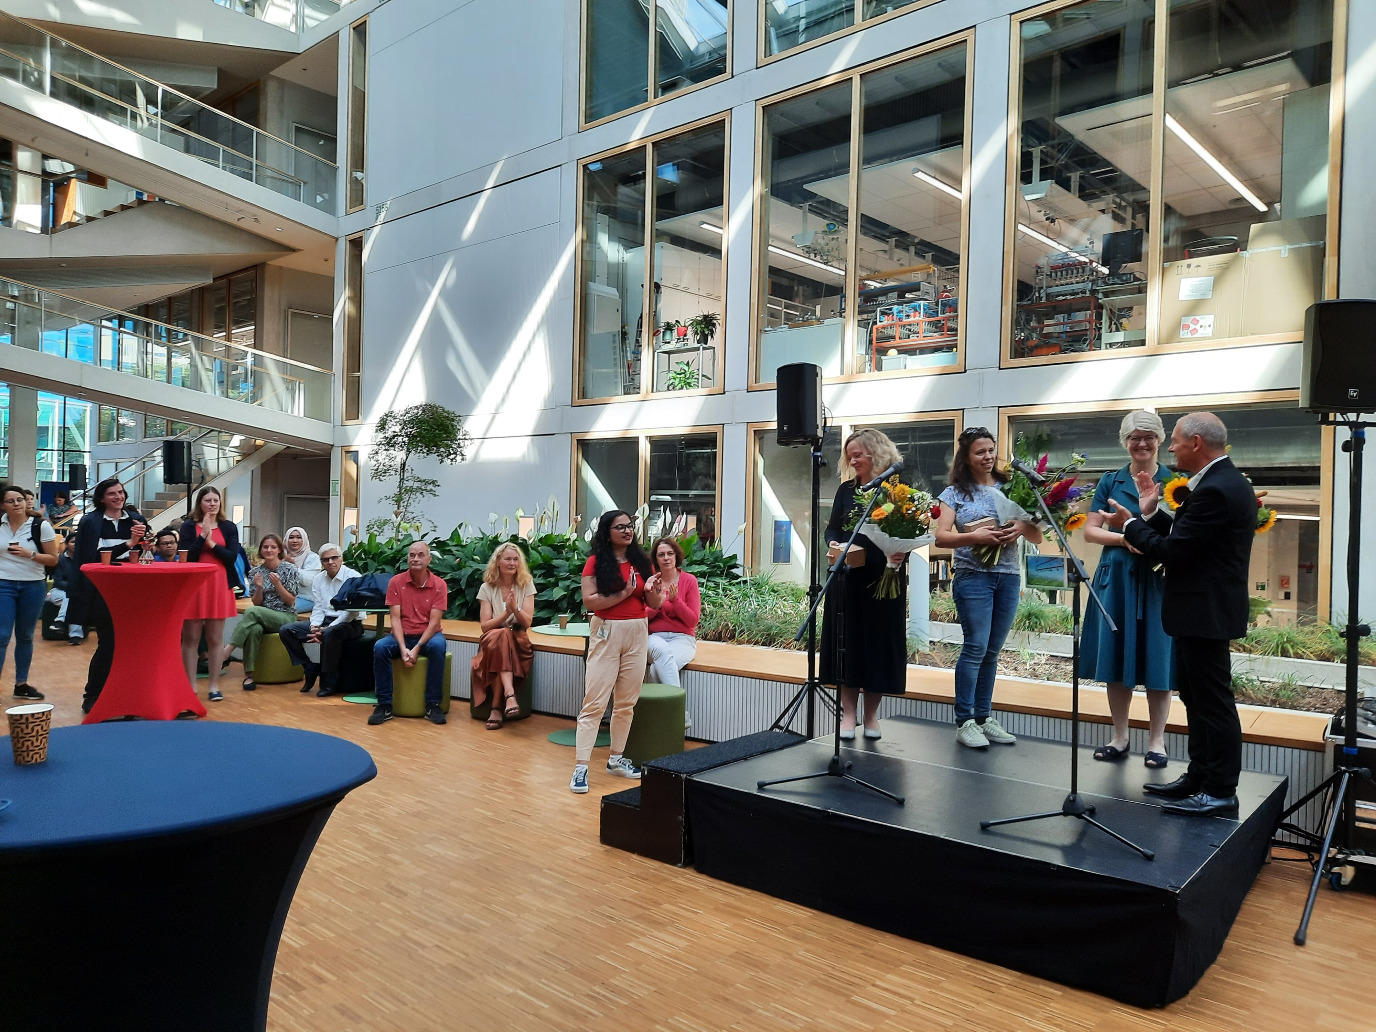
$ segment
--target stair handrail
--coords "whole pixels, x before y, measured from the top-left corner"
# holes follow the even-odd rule
[[[177,97],[195,106],[206,110],[240,125],[259,136],[265,137],[290,149],[337,169],[337,164],[312,153],[217,108],[212,107],[182,92],[88,49],[67,39],[6,12],[0,10],[0,17],[15,22],[40,34],[58,40],[64,44],[120,71]],[[36,67],[20,56],[11,54],[15,58]],[[130,106],[116,98],[108,98],[126,106]],[[158,114],[159,120],[165,120]]]
[[[188,441],[194,445],[213,435],[223,435],[243,437],[248,435],[235,434],[231,431],[208,428],[201,428],[193,426],[173,437],[163,439],[157,447],[129,461],[123,466],[118,466],[110,475],[126,486],[140,483],[144,475],[152,470],[142,464],[155,457],[160,455],[163,443],[168,440],[184,440],[186,434],[198,430],[202,431]],[[139,465],[138,471],[127,477],[122,475],[135,467]],[[202,484],[214,477],[203,479]],[[180,488],[188,485],[173,485]]]

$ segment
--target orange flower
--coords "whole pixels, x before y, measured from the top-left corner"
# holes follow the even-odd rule
[[[875,508],[870,515],[870,520],[875,521],[881,520],[885,514],[882,508]]]
[[[1063,529],[1067,532],[1072,532],[1081,528],[1087,523],[1087,516],[1083,513],[1076,512],[1070,515],[1067,519]]]

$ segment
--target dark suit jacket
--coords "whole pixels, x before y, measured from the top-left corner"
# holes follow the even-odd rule
[[[77,529],[76,569],[69,590],[68,620],[79,625],[106,624],[109,620],[109,614],[103,598],[79,568],[81,565],[100,562],[100,542],[104,517],[103,511],[97,510],[83,515]],[[120,535],[127,537],[131,533],[134,519],[147,523],[137,509],[130,506],[117,525]],[[115,560],[125,559],[129,551],[125,544],[107,550]]]
[[[1173,636],[1231,640],[1242,637],[1247,633],[1249,609],[1248,575],[1251,549],[1255,535],[1257,503],[1253,487],[1226,456],[1211,467],[1171,519],[1163,503],[1149,520],[1133,520],[1124,530],[1126,541],[1156,563],[1165,564],[1165,589],[1162,621],[1165,632]]]
[[[188,517],[180,526],[178,549],[188,551],[187,561],[192,562],[218,562],[225,568],[227,584],[231,591],[241,587],[235,567],[235,561],[238,556],[240,547],[237,525],[227,520],[218,520],[218,527],[225,540],[223,547],[207,541],[200,535],[198,523]]]

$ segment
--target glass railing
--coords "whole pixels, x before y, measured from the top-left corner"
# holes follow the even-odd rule
[[[324,212],[335,214],[336,165],[181,93],[6,14],[0,13],[0,76],[169,147]]]
[[[130,313],[111,310],[0,276],[0,343],[61,357],[257,407],[327,421],[331,420],[333,372],[276,356],[220,336],[207,336]],[[188,399],[187,410],[193,410],[194,401]]]
[[[211,0],[218,5],[293,32],[301,32],[313,27],[339,11],[349,0]]]
[[[50,234],[97,219],[125,207],[157,200],[152,194],[115,181],[98,177],[93,181],[73,175],[38,174],[0,166],[0,227],[38,234]]]

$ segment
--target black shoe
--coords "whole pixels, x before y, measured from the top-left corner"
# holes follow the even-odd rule
[[[1187,773],[1167,783],[1147,783],[1142,786],[1144,791],[1153,795],[1169,798],[1181,799],[1196,794],[1200,790],[1197,782]]]
[[[387,721],[394,717],[392,705],[378,703],[375,707],[372,713],[367,720],[368,725],[378,725]]]
[[[332,686],[322,683],[316,692],[317,697],[323,698],[338,694],[338,690]]]
[[[447,723],[447,718],[438,705],[433,705],[428,708],[425,713],[425,718],[433,724],[442,725]]]
[[[241,686],[243,691],[255,691],[257,686],[254,680],[250,677],[244,679]]]
[[[1185,815],[1208,816],[1235,814],[1239,806],[1237,796],[1217,797],[1200,792],[1182,799],[1178,802],[1164,805],[1160,808],[1165,812]]]
[[[84,714],[89,714],[96,701],[95,699],[87,697],[82,700],[81,709]]]
[[[316,684],[321,672],[320,666],[312,663],[307,663],[304,668],[305,674],[303,687],[299,690],[304,694],[308,693],[315,688]]]
[[[15,686],[13,694],[15,698],[33,700],[44,700],[44,695],[28,684],[24,683]]]

